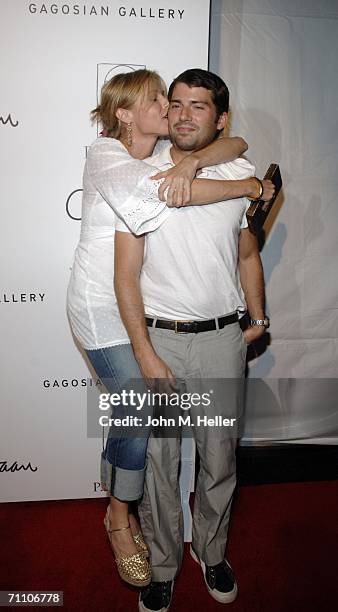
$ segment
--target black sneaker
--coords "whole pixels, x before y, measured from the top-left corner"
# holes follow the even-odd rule
[[[152,582],[147,586],[142,588],[139,599],[139,612],[150,612],[154,611],[159,612],[168,612],[170,605],[172,596],[174,581],[158,582]]]
[[[201,565],[205,582],[209,593],[214,599],[220,603],[231,603],[236,599],[238,590],[233,571],[230,565],[225,559],[220,563],[214,566],[207,566],[197,555],[191,546],[190,549],[190,554],[195,561]]]

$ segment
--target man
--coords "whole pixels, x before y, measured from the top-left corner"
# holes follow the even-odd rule
[[[246,219],[247,200],[240,198],[228,202],[198,207],[185,207],[173,212],[160,228],[146,237],[146,247],[142,271],[144,238],[131,236],[121,222],[117,227],[115,264],[115,287],[122,318],[128,331],[137,361],[146,380],[165,377],[173,390],[177,379],[183,380],[186,390],[210,391],[210,379],[214,380],[217,388],[211,409],[199,405],[197,409],[191,409],[193,431],[200,459],[200,469],[195,498],[191,555],[201,566],[208,591],[213,598],[222,603],[232,602],[237,594],[237,586],[232,570],[224,557],[232,496],[235,485],[235,460],[236,432],[225,426],[217,429],[206,426],[194,426],[211,412],[222,417],[237,415],[241,400],[241,384],[245,369],[246,345],[262,335],[268,325],[264,312],[264,284],[262,267],[255,237],[248,231]],[[178,479],[180,452],[180,438],[152,436],[149,441],[147,471],[144,495],[140,508],[143,533],[150,550],[153,582],[141,592],[139,607],[142,612],[169,609],[175,577],[179,571],[183,555],[183,526]],[[210,143],[226,125],[229,99],[227,87],[221,79],[210,72],[195,69],[186,71],[176,78],[169,89],[169,130],[173,146],[147,161],[164,170],[181,160],[188,154]],[[238,179],[253,175],[254,169],[245,159],[203,169],[200,178],[220,179]],[[238,321],[247,308],[251,317],[251,326],[243,335]],[[274,191],[270,184],[265,183],[265,196],[268,200]],[[219,380],[227,381],[226,387],[216,385]]]

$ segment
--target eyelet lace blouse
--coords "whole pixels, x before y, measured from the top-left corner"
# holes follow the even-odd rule
[[[172,212],[158,197],[158,189],[161,181],[152,181],[149,177],[158,171],[143,161],[132,157],[120,141],[110,138],[98,138],[89,149],[83,176],[82,218],[80,239],[75,252],[67,295],[67,310],[73,333],[85,349],[96,349],[130,342],[127,333],[120,318],[113,283],[114,261],[114,237],[117,218],[122,219],[133,233],[137,235],[153,231],[163,223]],[[168,141],[156,145],[155,153],[167,145]]]

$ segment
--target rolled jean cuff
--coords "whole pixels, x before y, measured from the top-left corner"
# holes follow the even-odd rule
[[[113,466],[105,457],[105,453],[101,452],[101,470],[100,477],[101,485],[104,490],[109,491],[112,496],[116,497],[122,501],[132,501],[140,499],[143,495],[143,491],[145,474],[145,468],[138,470],[131,470]]]
[[[138,470],[130,470],[117,467],[115,469],[115,482],[112,491],[112,495],[122,501],[131,501],[140,499],[143,494],[143,489],[145,474],[145,468]]]

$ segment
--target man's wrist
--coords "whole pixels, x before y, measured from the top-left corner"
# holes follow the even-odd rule
[[[263,316],[255,318],[250,318],[250,326],[253,327],[264,327],[265,329],[269,328],[270,324],[269,316],[268,318],[265,314]]]

